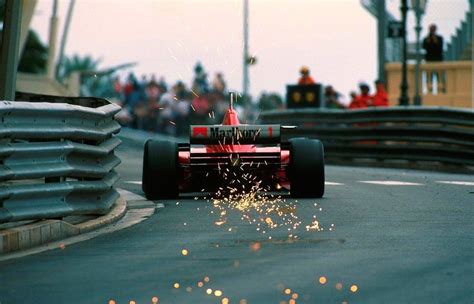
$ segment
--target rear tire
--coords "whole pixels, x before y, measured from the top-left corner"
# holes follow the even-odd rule
[[[290,160],[288,169],[288,173],[290,182],[290,188],[291,196],[297,198],[320,198],[324,195],[325,185],[324,151],[323,144],[318,140],[303,138],[297,138],[290,140]]]
[[[147,199],[152,200],[177,198],[179,195],[179,177],[178,154],[179,151],[177,143],[166,141],[162,141],[148,140],[145,144],[143,162],[142,188]]]

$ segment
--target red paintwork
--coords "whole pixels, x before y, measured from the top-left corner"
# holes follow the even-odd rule
[[[207,137],[207,128],[203,127],[193,127],[193,132],[192,136],[195,137],[199,135],[206,137]]]
[[[281,162],[284,163],[288,163],[289,161],[289,151],[287,150],[281,150],[280,147],[256,147],[254,148],[256,149],[251,152],[281,152]],[[190,151],[180,151],[179,154],[179,162],[181,163],[188,164],[189,162],[191,152],[192,153],[209,153],[207,149],[207,147],[202,148],[196,147],[192,147],[191,146]],[[212,154],[208,156],[212,157]],[[249,151],[244,151],[247,152]]]
[[[275,173],[275,174],[279,181],[280,186],[289,190],[289,183],[284,166],[286,166],[289,162],[290,156],[288,150],[282,150],[280,146],[270,147],[258,147],[254,145],[244,145],[223,143],[222,145],[207,145],[204,147],[190,147],[190,151],[179,151],[179,163],[183,165],[190,165],[190,156],[194,153],[207,153],[211,159],[213,153],[228,153],[251,152],[255,153],[264,152],[279,152],[281,157],[280,158],[282,166]],[[222,125],[240,125],[237,113],[232,107],[232,104],[225,114]],[[187,182],[183,182],[189,179],[191,172],[189,171],[184,171],[183,181],[180,185],[180,189],[183,190],[187,187]]]
[[[211,145],[206,145],[206,149],[208,153],[219,153],[226,152],[230,153],[247,152],[256,152],[256,148],[255,145],[240,145],[235,143],[233,144]],[[232,106],[226,111],[223,121],[222,125],[231,125],[236,126],[240,124],[237,113]]]

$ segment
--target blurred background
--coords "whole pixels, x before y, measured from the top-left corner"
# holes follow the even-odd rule
[[[383,1],[359,0],[143,0],[136,1],[116,0],[89,1],[59,0],[21,0],[23,13],[20,63],[16,90],[44,94],[93,96],[107,98],[123,106],[119,119],[126,126],[175,135],[186,135],[188,123],[218,123],[233,91],[238,110],[246,122],[257,120],[259,111],[284,108],[289,103],[288,85],[301,83],[304,69],[311,78],[311,85],[316,85],[317,106],[341,110],[380,105],[440,105],[472,108],[472,75],[463,84],[459,80],[472,73],[472,0],[387,0]],[[425,62],[426,53],[422,45],[431,24],[437,25],[437,35],[443,37],[443,59],[436,62]],[[405,36],[401,35],[402,26],[406,27]],[[6,1],[0,2],[3,13]],[[406,14],[404,26],[402,17],[404,9]],[[406,37],[406,53],[402,46]],[[409,65],[404,73],[403,62]]]

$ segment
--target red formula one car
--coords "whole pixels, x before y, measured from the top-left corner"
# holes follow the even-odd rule
[[[279,125],[240,125],[236,111],[231,106],[226,112],[222,125],[197,125],[191,126],[190,142],[184,144],[168,141],[147,140],[144,149],[142,188],[149,200],[177,198],[180,193],[205,191],[210,192],[223,188],[228,179],[223,178],[226,174],[233,175],[237,177],[244,176],[252,177],[249,182],[259,181],[270,191],[285,189],[290,190],[291,197],[318,198],[323,197],[325,182],[324,159],[324,149],[322,143],[318,140],[303,138],[297,138],[291,139],[287,142],[281,142],[281,132],[287,128]]]

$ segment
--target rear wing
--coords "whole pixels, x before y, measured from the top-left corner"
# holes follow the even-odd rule
[[[281,125],[234,125],[236,126],[228,125],[192,125],[190,128],[190,144],[219,144],[223,145],[232,144],[279,144],[281,141]]]

